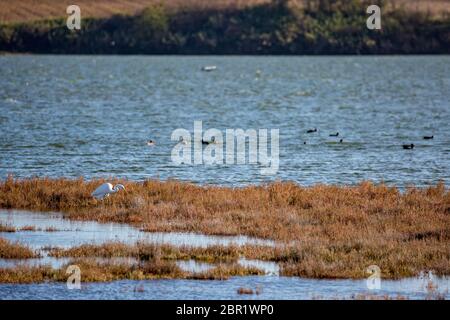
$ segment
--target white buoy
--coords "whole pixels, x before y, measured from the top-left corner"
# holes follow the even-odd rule
[[[213,65],[209,66],[204,66],[202,69],[202,71],[206,71],[208,72],[213,71],[217,69],[217,67]]]

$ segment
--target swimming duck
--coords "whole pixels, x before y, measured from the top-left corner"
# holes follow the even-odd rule
[[[307,133],[312,133],[317,132],[317,128],[313,128],[315,129],[311,129],[307,130]]]
[[[187,143],[186,139],[185,141],[184,138],[182,136],[179,138],[179,142],[186,145]]]
[[[408,145],[403,145],[403,149],[409,150],[414,148],[414,144],[408,144],[410,145],[406,144]]]
[[[435,138],[434,137],[434,135],[430,136],[424,136],[423,139],[428,140]]]
[[[211,139],[211,141],[206,141],[202,139],[202,144],[205,145],[213,144],[215,143],[215,139],[214,135]]]
[[[339,143],[343,143],[343,139],[340,139]]]
[[[148,146],[154,146],[155,144],[156,143],[152,140],[148,140],[147,143]]]
[[[331,134],[328,136],[332,137],[336,137],[339,136],[339,132],[335,133],[337,134]]]

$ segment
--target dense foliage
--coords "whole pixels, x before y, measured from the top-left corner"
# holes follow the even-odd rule
[[[333,0],[310,0],[307,6],[301,8],[291,5],[285,0],[277,0],[269,4],[259,5],[238,9],[200,11],[184,10],[169,12],[162,6],[155,5],[144,10],[135,16],[117,15],[107,18],[87,18],[82,20],[82,30],[69,31],[65,19],[38,21],[30,23],[14,24],[0,26],[0,51],[8,52],[62,53],[105,54],[325,54],[450,53],[450,18],[434,18],[424,13],[417,13],[398,10],[387,12],[382,11],[382,30],[369,30],[366,26],[367,14],[366,9],[369,4],[356,0],[351,1]],[[369,1],[377,3],[383,8],[383,1]]]

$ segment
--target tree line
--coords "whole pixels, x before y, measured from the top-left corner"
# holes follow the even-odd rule
[[[382,30],[369,30],[366,26],[367,15],[366,10],[369,2],[357,0],[308,0],[303,7],[294,6],[287,0],[275,0],[269,3],[244,8],[210,9],[205,11],[185,10],[169,12],[161,5],[154,5],[135,15],[116,15],[106,18],[83,18],[81,30],[68,30],[65,18],[14,24],[5,24],[0,26],[0,52],[60,53],[65,54],[407,54],[450,53],[450,18],[435,18],[428,14],[399,10],[382,13]],[[383,9],[384,1],[370,1],[371,3],[378,3]]]

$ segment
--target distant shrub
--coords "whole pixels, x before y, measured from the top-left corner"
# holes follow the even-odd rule
[[[153,33],[159,33],[157,32],[163,33],[167,31],[169,26],[169,20],[166,14],[164,7],[161,5],[155,5],[148,7],[141,12],[136,18],[136,27],[144,29],[144,31],[149,31]]]

